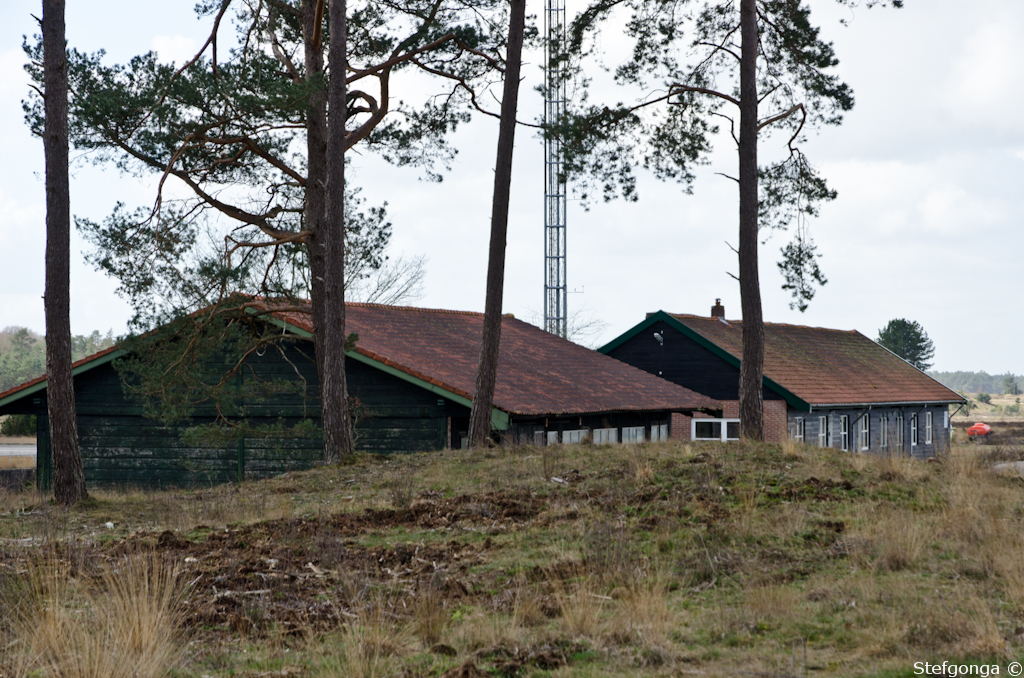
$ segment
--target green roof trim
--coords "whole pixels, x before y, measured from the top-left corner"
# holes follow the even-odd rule
[[[125,355],[126,351],[122,349],[118,349],[103,355],[93,360],[83,363],[72,369],[72,375],[73,377],[110,362]],[[17,401],[46,389],[48,381],[44,378],[43,380],[29,387],[20,390],[0,399],[0,407]]]
[[[471,408],[473,403],[470,399],[414,376],[404,371],[391,366],[356,351],[346,351],[346,356],[375,368],[454,402]],[[492,407],[491,420],[492,428],[502,431],[509,429],[510,415],[496,407]],[[269,320],[273,323],[305,338],[314,338],[313,334],[286,321],[271,316]]]
[[[674,329],[680,332],[714,354],[739,369],[741,360],[689,327],[667,312],[658,311],[621,335],[598,349],[599,352],[606,355],[626,342],[659,322],[664,322]],[[787,389],[763,374],[762,383],[781,395],[792,408],[802,411],[810,411],[811,405]]]

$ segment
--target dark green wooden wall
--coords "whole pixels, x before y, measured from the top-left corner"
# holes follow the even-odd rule
[[[154,487],[204,484],[270,476],[315,465],[323,458],[321,438],[248,437],[228,445],[205,447],[186,443],[181,436],[188,427],[215,421],[212,407],[197,407],[189,421],[169,425],[144,417],[141,404],[127,395],[112,363],[82,373],[75,378],[80,441],[87,482],[94,484],[119,484]],[[379,453],[436,450],[448,445],[448,417],[468,417],[468,408],[366,364],[348,358],[346,362],[349,390],[356,406],[356,449]],[[320,406],[312,344],[285,347],[284,354],[272,349],[250,358],[238,384],[237,414],[253,424],[293,426],[307,418],[319,428]],[[50,482],[49,448],[45,416],[39,417],[39,480],[44,486]],[[29,402],[34,413],[45,414],[46,402],[44,392],[36,393],[17,404],[22,410]],[[254,385],[276,383],[269,394]]]

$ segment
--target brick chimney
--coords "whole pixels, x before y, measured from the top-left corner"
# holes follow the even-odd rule
[[[711,317],[724,318],[725,314],[724,306],[721,305],[721,300],[716,298],[714,305],[711,310]]]

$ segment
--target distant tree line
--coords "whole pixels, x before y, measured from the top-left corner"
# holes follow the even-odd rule
[[[1008,372],[1002,375],[991,375],[986,372],[953,371],[949,372],[929,371],[930,376],[949,388],[962,393],[987,393],[991,394],[1012,393],[1019,393],[1024,391],[1024,375],[1016,375]]]
[[[0,331],[0,391],[6,390],[42,375],[46,372],[45,351],[45,344],[43,336],[23,327],[10,326]],[[112,330],[103,335],[97,330],[88,335],[76,335],[72,337],[72,360],[78,360],[113,345],[115,341]]]

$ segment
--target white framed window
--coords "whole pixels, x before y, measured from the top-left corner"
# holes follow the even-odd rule
[[[848,415],[840,415],[840,423],[841,451],[849,451],[849,419]]]
[[[569,444],[580,443],[589,435],[590,431],[587,429],[580,429],[576,430],[565,430],[562,435],[562,440],[564,444]]]
[[[739,419],[728,419],[694,418],[691,422],[691,440],[715,440],[725,442],[739,439]]]
[[[912,415],[910,425],[910,436],[911,440],[910,443],[912,447],[918,445],[918,419],[916,414]]]
[[[818,446],[823,448],[829,446],[828,427],[829,418],[826,416],[819,416],[818,419],[819,423],[818,436]]]
[[[949,414],[948,409],[943,412],[943,428],[948,430],[949,426]]]
[[[616,444],[618,441],[618,432],[617,428],[602,428],[593,430],[593,442],[596,444]]]
[[[559,444],[560,440],[559,439],[559,433],[556,431],[548,431],[547,434],[547,445],[554,445]]]
[[[652,424],[651,429],[651,441],[665,441],[669,440],[669,424]]]
[[[622,427],[622,443],[641,443],[645,441],[645,427],[641,426],[637,427]]]
[[[870,447],[870,413],[866,413],[861,417],[860,434],[860,447],[861,451],[867,451]]]
[[[901,412],[896,414],[895,420],[896,424],[896,445],[900,451],[904,451],[905,435],[905,420],[903,415]]]
[[[879,433],[880,435],[880,449],[888,449],[888,414],[882,414],[879,421],[880,427]]]
[[[793,424],[792,432],[791,436],[793,440],[803,442],[805,437],[805,423],[804,418],[795,418]]]
[[[933,427],[933,413],[929,411],[925,413],[925,444],[932,444],[933,436],[932,437]]]

